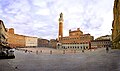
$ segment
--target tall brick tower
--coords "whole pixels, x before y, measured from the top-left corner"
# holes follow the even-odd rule
[[[59,24],[59,32],[58,39],[60,40],[63,36],[63,15],[64,14],[60,13]]]

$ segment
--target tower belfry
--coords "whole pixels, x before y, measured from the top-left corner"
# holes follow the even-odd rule
[[[59,22],[59,32],[58,39],[60,40],[63,36],[63,15],[64,14],[60,13]]]

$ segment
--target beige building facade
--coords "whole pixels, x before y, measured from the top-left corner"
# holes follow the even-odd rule
[[[6,29],[4,24],[2,20],[0,20],[0,50],[5,47],[8,46],[7,37],[8,39],[7,30],[8,29]]]
[[[37,47],[38,45],[37,46],[38,41],[37,43],[38,38],[37,37],[25,36],[25,46],[28,47]]]
[[[110,39],[105,39],[101,40],[95,40],[91,41],[91,48],[94,48],[92,49],[97,48],[102,48],[111,47],[112,42],[111,41]]]
[[[96,40],[108,40],[112,41],[112,36],[110,35],[104,35],[106,36],[101,36],[95,39]]]

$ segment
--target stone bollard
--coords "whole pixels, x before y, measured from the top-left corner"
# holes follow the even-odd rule
[[[30,53],[32,51],[27,51]]]
[[[38,50],[37,49],[36,54],[38,54]]]
[[[91,47],[89,50],[91,51]]]
[[[65,54],[65,50],[63,50],[63,54]]]
[[[84,52],[84,49],[81,51]]]
[[[42,49],[40,52],[42,53]]]
[[[52,50],[50,50],[50,54],[52,54]]]
[[[73,53],[73,49],[72,48],[71,53]]]
[[[74,50],[74,53],[76,53],[76,50]]]

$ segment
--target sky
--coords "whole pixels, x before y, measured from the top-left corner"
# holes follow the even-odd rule
[[[58,28],[59,24],[58,23],[59,15],[62,11],[63,14],[64,24],[63,32],[63,36],[69,36],[69,29],[74,30],[76,30],[78,27],[85,34],[89,33],[90,34],[96,38],[100,36],[107,35],[111,35],[112,24],[113,16],[113,10],[114,0],[0,0],[0,19],[3,20],[4,23],[6,28],[13,28],[15,29],[15,33],[18,34],[30,36],[33,36],[46,39],[56,39],[58,36]]]

